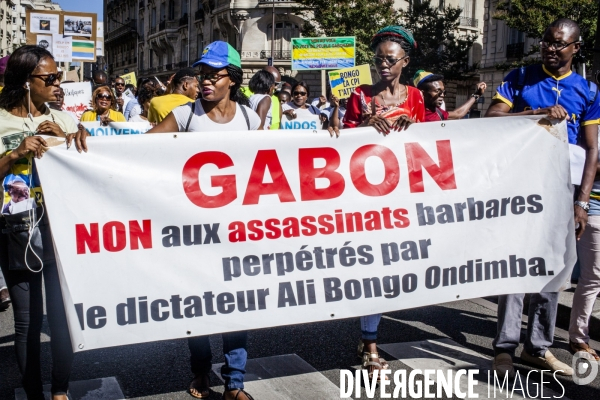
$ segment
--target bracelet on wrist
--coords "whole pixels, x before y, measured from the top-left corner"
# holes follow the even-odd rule
[[[582,208],[586,213],[589,212],[590,206],[589,207],[589,202],[577,201],[576,202],[575,200],[574,205]]]

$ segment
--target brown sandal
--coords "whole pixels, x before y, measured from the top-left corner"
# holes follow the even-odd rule
[[[368,377],[371,381],[375,370],[389,370],[389,365],[381,358],[380,358],[378,353],[374,353],[364,352],[363,355],[361,368],[364,370],[368,370]],[[377,383],[381,383],[382,377],[380,372],[377,377]],[[387,376],[382,380],[389,381],[389,379]],[[369,369],[374,366],[373,370]]]
[[[595,350],[590,347],[587,343],[579,343],[570,341],[570,348],[572,353],[583,352],[585,352],[589,354],[594,358],[596,362],[600,362],[600,357],[596,352]]]
[[[204,399],[210,397],[210,381],[209,374],[197,374],[191,382],[189,387],[189,391],[190,395],[196,398],[200,399]]]

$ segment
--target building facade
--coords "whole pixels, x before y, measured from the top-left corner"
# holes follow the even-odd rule
[[[7,55],[12,51],[13,47],[13,37],[12,24],[13,16],[15,5],[12,0],[0,0],[0,57],[3,57]]]
[[[484,27],[484,37],[480,73],[481,77],[488,85],[485,96],[484,112],[488,108],[496,89],[502,82],[504,77],[509,71],[508,65],[513,62],[520,61],[523,57],[539,39],[529,38],[523,33],[513,28],[509,28],[504,21],[498,20],[493,18],[498,0],[485,0]]]
[[[177,69],[191,65],[200,57],[203,49],[209,43],[216,40],[226,41],[240,52],[246,77],[252,76],[253,72],[267,65],[268,59],[273,55],[274,65],[283,70],[286,75],[292,75],[290,68],[291,63],[290,38],[300,36],[300,29],[304,21],[300,16],[295,15],[294,10],[298,5],[295,1],[285,0],[105,0],[105,47],[109,74],[113,76],[135,71],[138,76],[157,76],[163,79],[174,73]],[[320,83],[320,74],[314,73],[315,77]],[[273,42],[273,54],[271,54],[271,42]],[[274,41],[270,40],[274,32]]]

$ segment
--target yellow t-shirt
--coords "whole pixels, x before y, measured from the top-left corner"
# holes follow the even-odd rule
[[[152,123],[159,123],[176,107],[195,101],[184,95],[178,94],[170,94],[162,96],[155,97],[151,100],[148,112],[148,121]]]
[[[109,109],[109,117],[112,121],[117,122],[127,122],[127,121],[122,113],[111,109],[110,111]],[[93,122],[97,120],[97,113],[94,111],[87,111],[82,114],[80,121],[83,122]]]

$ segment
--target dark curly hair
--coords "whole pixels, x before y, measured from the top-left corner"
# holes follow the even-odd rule
[[[144,102],[145,103],[153,98],[157,95],[157,88],[152,85],[144,85],[138,88],[137,97],[138,102],[143,109]]]
[[[0,108],[10,111],[18,106],[23,100],[27,94],[27,90],[25,88],[25,84],[28,80],[33,72],[41,61],[46,58],[54,59],[50,52],[36,45],[27,45],[19,48],[12,53],[8,60],[5,73],[5,85],[0,95]]]
[[[241,91],[241,86],[243,82],[243,73],[242,69],[236,66],[229,64],[225,69],[227,72],[231,81],[232,81],[236,84],[230,88],[230,99],[239,104],[244,106],[250,107],[249,101],[247,96]]]

